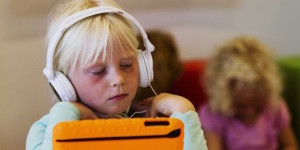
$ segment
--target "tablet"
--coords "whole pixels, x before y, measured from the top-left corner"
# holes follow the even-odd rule
[[[183,150],[184,125],[179,119],[173,118],[126,118],[124,119],[107,119],[85,120],[66,122],[62,122],[56,125],[53,130],[53,150],[96,150],[94,149],[109,150]]]

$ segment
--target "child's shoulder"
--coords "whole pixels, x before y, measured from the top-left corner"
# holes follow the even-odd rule
[[[271,123],[280,129],[284,128],[289,125],[291,120],[289,110],[287,105],[284,99],[279,99],[277,105],[274,106],[276,107],[268,107],[265,112],[265,120],[268,120],[268,122],[273,122]]]
[[[266,112],[269,114],[274,115],[278,115],[282,113],[287,113],[289,112],[288,107],[285,100],[281,98],[279,98],[275,103],[266,105],[265,109],[265,113]]]
[[[279,115],[281,117],[287,119],[285,120],[290,120],[290,118],[289,109],[285,100],[284,99],[280,99],[279,102],[277,111],[277,115]]]

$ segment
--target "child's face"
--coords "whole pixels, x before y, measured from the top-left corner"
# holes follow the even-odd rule
[[[136,93],[138,84],[138,64],[136,55],[132,50],[125,55],[121,55],[121,53],[115,52],[111,59],[107,59],[103,62],[101,54],[97,62],[81,68],[77,67],[73,71],[69,73],[69,77],[80,99],[83,103],[94,111],[98,112],[102,114],[119,114],[125,111],[130,105]]]
[[[235,112],[235,116],[243,122],[247,124],[251,124],[255,122],[259,115],[262,111],[263,110],[266,99],[262,91],[257,91],[257,89],[245,89],[247,88],[243,89],[236,94],[233,100],[233,107]]]

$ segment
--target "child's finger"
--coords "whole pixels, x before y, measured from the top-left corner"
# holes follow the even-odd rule
[[[90,119],[98,119],[97,115],[90,109],[84,105],[80,103],[76,102],[71,102],[72,104],[80,110],[81,116],[81,120]]]
[[[150,113],[150,117],[156,117],[158,112],[157,111],[155,107],[151,107],[150,111],[151,109]]]
[[[153,99],[151,96],[150,98],[148,98],[138,103],[133,106],[135,110],[141,111],[144,110],[149,110],[151,107]]]

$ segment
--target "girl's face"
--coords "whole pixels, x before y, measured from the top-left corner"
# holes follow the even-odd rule
[[[114,56],[109,59],[102,61],[102,56],[100,55],[97,62],[81,68],[77,67],[73,71],[68,74],[71,81],[74,87],[81,102],[93,110],[99,113],[108,115],[119,114],[125,111],[130,105],[136,93],[138,84],[138,65],[137,58],[136,54],[132,51],[126,53],[126,55],[121,55],[121,53],[116,52]]]
[[[244,88],[235,95],[233,101],[233,106],[235,114],[236,117],[240,120],[246,124],[253,124],[259,116],[259,115],[263,110],[264,106],[266,102],[266,98],[263,93],[263,91],[259,91],[256,89],[250,89]]]

